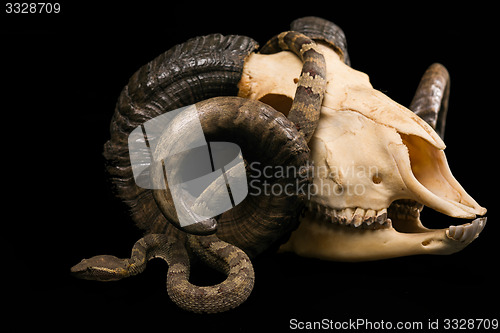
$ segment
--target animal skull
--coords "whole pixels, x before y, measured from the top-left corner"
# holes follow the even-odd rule
[[[486,218],[480,218],[465,224],[437,230],[427,229],[421,224],[419,216],[424,205],[449,216],[470,219],[486,214],[486,209],[477,204],[465,191],[451,173],[444,152],[445,144],[433,128],[413,112],[395,102],[371,86],[368,76],[347,66],[333,49],[320,43],[317,48],[324,55],[327,66],[327,90],[324,98],[318,127],[309,144],[314,168],[308,210],[299,227],[292,235],[288,242],[280,248],[284,251],[291,251],[303,256],[346,261],[374,260],[416,254],[449,254],[461,250],[476,238],[485,226]],[[293,100],[297,80],[302,66],[300,60],[291,53],[286,51],[270,55],[251,54],[246,61],[239,87],[239,96],[263,101],[286,114]]]

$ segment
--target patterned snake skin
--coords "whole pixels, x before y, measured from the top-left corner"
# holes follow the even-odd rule
[[[317,126],[319,119],[321,106],[326,85],[326,67],[324,57],[319,53],[315,49],[316,44],[309,38],[302,34],[292,31],[288,31],[280,34],[273,38],[261,49],[260,53],[266,54],[273,53],[283,50],[289,50],[299,56],[303,62],[303,66],[301,74],[299,78],[295,97],[288,115],[288,119],[295,123],[300,132],[303,134],[308,143]]]
[[[212,313],[224,311],[234,308],[247,299],[253,289],[254,281],[254,269],[247,253],[253,254],[251,250],[238,247],[220,239],[220,234],[205,236],[192,235],[178,229],[168,223],[161,233],[155,232],[146,235],[134,244],[130,258],[122,259],[108,255],[102,255],[83,260],[71,269],[72,273],[80,278],[103,281],[117,280],[143,272],[148,261],[154,258],[161,258],[168,263],[167,290],[170,297],[180,308],[197,313]],[[262,47],[261,53],[272,53],[287,49],[299,56],[303,63],[303,67],[290,113],[288,117],[295,125],[306,141],[310,139],[318,123],[321,105],[326,85],[326,66],[323,56],[316,51],[314,41],[299,32],[290,31],[279,34]],[[208,265],[222,272],[227,276],[226,280],[216,285],[200,287],[189,283],[190,258],[194,254]],[[270,107],[260,102],[236,97],[219,97],[225,101],[224,107],[233,109],[226,111],[237,114],[239,108],[258,107],[271,109],[269,114],[278,113]],[[278,116],[268,116],[272,122]],[[225,112],[222,106],[220,112]],[[238,217],[233,219],[238,223]]]

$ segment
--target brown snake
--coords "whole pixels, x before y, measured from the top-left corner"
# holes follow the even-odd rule
[[[199,313],[211,313],[225,311],[236,307],[248,298],[254,285],[254,270],[247,253],[253,254],[250,250],[232,245],[219,239],[218,235],[200,236],[188,234],[168,224],[165,233],[149,233],[134,244],[130,258],[122,259],[107,255],[102,255],[83,260],[70,270],[77,276],[86,279],[105,281],[117,280],[141,273],[145,268],[148,261],[154,258],[161,258],[169,265],[167,277],[167,289],[170,297],[180,308]],[[318,123],[322,101],[326,85],[326,65],[323,57],[315,48],[316,43],[303,34],[293,31],[288,31],[275,36],[262,48],[261,53],[273,53],[284,50],[289,50],[298,55],[304,64],[298,83],[295,97],[288,117],[308,142],[314,132]],[[227,276],[226,280],[216,285],[201,287],[189,283],[190,257],[192,252],[204,262],[222,272]],[[249,107],[262,102],[245,100],[240,98],[225,99],[226,105],[232,105],[234,109]]]

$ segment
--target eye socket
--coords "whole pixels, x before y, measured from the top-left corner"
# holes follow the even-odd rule
[[[372,178],[373,183],[376,184],[380,184],[382,182],[382,178],[381,175],[378,174],[374,174]]]
[[[269,105],[273,107],[273,108],[287,116],[294,100],[289,97],[281,94],[270,93],[263,96],[263,97],[259,99],[260,101]]]

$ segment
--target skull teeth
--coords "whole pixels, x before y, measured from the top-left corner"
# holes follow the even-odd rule
[[[391,204],[390,209],[390,217],[394,219],[402,219],[402,220],[419,218],[420,214],[424,206],[424,205],[415,201],[411,200],[396,200]]]
[[[356,228],[365,229],[383,229],[392,227],[392,223],[391,219],[387,218],[387,209],[376,210],[370,209],[365,209],[358,207],[354,208],[336,209],[331,208],[315,203],[309,202],[308,207],[309,211],[318,216],[322,220],[331,224],[334,224]]]
[[[465,224],[456,226],[450,226],[446,232],[447,236],[452,239],[461,242],[465,243],[469,243],[473,241],[480,234],[484,227],[486,223],[486,217],[476,219],[470,223]]]

